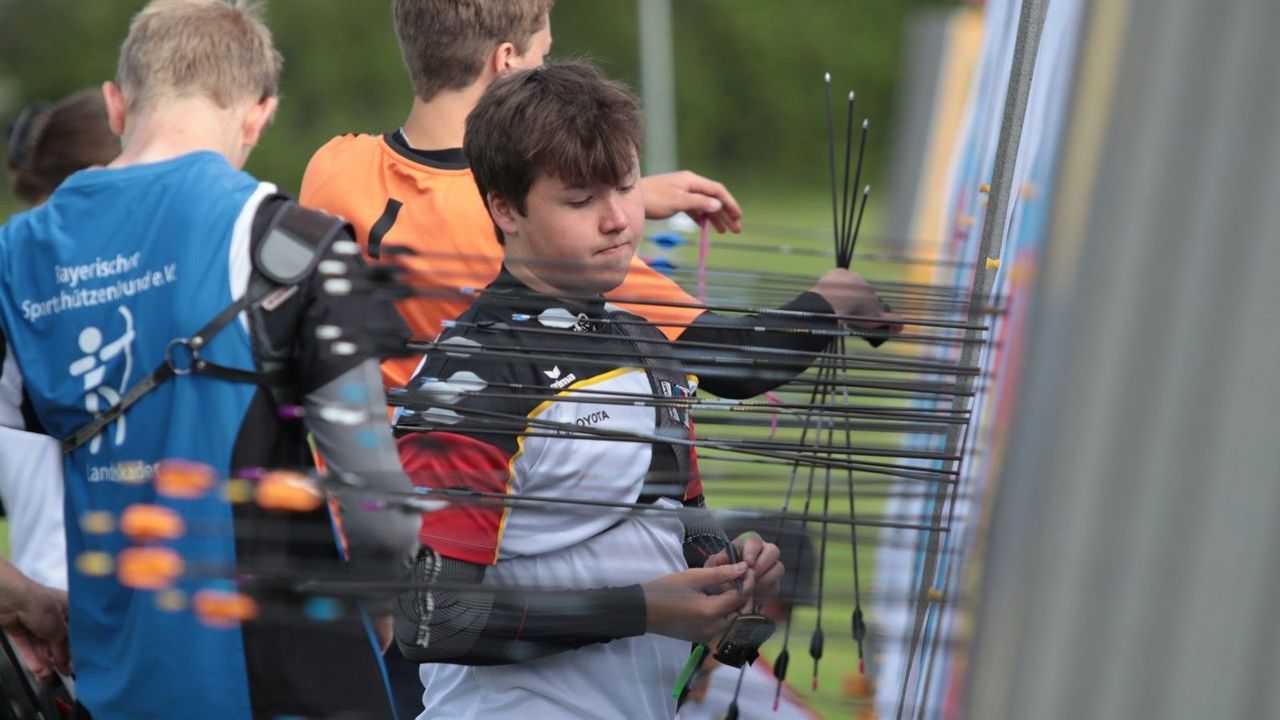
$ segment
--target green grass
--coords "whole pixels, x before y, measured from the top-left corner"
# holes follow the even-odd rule
[[[851,717],[863,704],[846,691],[846,683],[858,675],[857,650],[851,636],[851,617],[854,607],[853,548],[847,527],[832,526],[821,568],[824,579],[821,620],[825,639],[825,650],[819,667],[817,692],[810,689],[813,666],[808,647],[819,616],[816,608],[797,608],[791,627],[789,683],[822,717]],[[767,189],[732,187],[744,209],[744,234],[740,237],[724,236],[726,240],[773,246],[786,245],[831,249],[832,228],[830,199],[820,191],[790,196]],[[746,492],[742,482],[732,482],[732,474],[742,465],[706,460],[702,463],[708,501],[714,508],[745,507],[780,510],[791,469],[786,466],[753,466],[753,474],[766,467],[777,477],[753,485],[753,491],[766,486],[770,493]],[[826,258],[717,248],[717,235],[711,235],[708,268],[728,268],[794,274],[815,279],[834,265]],[[859,573],[867,624],[875,629],[864,598],[873,586],[876,535],[864,529],[859,538],[865,540],[858,550]],[[767,428],[698,425],[702,436],[767,437]],[[832,472],[831,516],[848,514],[845,472]],[[899,279],[900,268],[859,262],[855,256],[854,268],[871,279]],[[857,501],[858,516],[881,514],[884,500],[863,497]],[[809,471],[803,468],[797,477],[796,494],[790,510],[801,512]],[[784,631],[781,627],[762,653],[773,664],[781,648]],[[811,513],[820,514],[825,473],[817,474]],[[696,263],[696,247],[686,246],[675,257],[689,267]],[[871,206],[862,232],[869,237],[876,226],[875,206]],[[800,431],[782,429],[774,439],[798,443]],[[821,550],[821,527],[809,526],[817,550]],[[879,444],[891,444],[896,438],[883,435],[871,439]],[[880,250],[864,240],[858,248],[862,251]],[[854,442],[865,442],[870,438],[859,434]],[[862,350],[861,342],[849,347]],[[724,487],[717,489],[717,476]]]

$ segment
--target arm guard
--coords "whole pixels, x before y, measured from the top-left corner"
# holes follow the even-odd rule
[[[400,595],[395,620],[395,637],[402,654],[411,661],[455,663],[465,665],[497,665],[524,662],[589,645],[644,634],[646,621],[644,594],[640,585],[586,590],[538,591],[482,586],[486,567],[440,556],[426,546],[420,551],[413,578],[422,588]],[[457,590],[458,585],[474,585],[476,590]]]

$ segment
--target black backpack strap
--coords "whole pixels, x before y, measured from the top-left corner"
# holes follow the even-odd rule
[[[342,220],[301,206],[286,196],[277,194],[264,198],[256,214],[271,213],[269,221],[260,233],[251,238],[251,256],[255,270],[270,282],[251,282],[246,293],[224,309],[190,337],[172,339],[166,347],[163,361],[124,395],[120,401],[62,440],[62,452],[69,453],[89,441],[155,388],[174,377],[195,373],[235,382],[257,383],[261,378],[256,371],[220,366],[202,359],[201,351],[210,339],[232,322],[242,312],[260,304],[275,292],[288,289],[305,279],[316,267],[328,246],[339,236],[345,226]]]
[[[687,397],[691,399],[692,389],[688,385],[683,365],[671,344],[658,328],[628,313],[616,312],[610,314],[611,319],[622,320],[613,324],[617,331],[632,342],[649,379],[655,397],[660,399],[655,405],[657,436],[676,440],[670,446],[674,453],[678,478],[647,478],[641,491],[640,502],[650,502],[659,497],[666,497],[683,502],[686,484],[693,475],[695,467],[692,449],[687,442],[690,438],[689,405],[681,406],[680,398]]]

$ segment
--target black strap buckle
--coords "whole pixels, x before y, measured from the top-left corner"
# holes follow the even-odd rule
[[[166,345],[164,353],[164,361],[175,376],[184,376],[190,374],[194,368],[201,364],[199,349],[204,343],[198,335],[192,338],[175,338]],[[178,353],[178,348],[186,348],[185,357],[185,362],[183,362],[183,356]]]

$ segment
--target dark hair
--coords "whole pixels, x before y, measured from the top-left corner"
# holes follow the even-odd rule
[[[6,160],[10,175],[10,185],[15,195],[28,204],[43,202],[68,175],[87,167],[109,163],[121,150],[119,140],[110,129],[104,99],[98,89],[84,89],[54,104],[36,102],[24,108],[8,129]]]
[[[595,66],[577,61],[516,72],[498,80],[485,93],[467,119],[463,148],[480,193],[486,200],[492,191],[509,202],[523,215],[526,211],[526,197],[535,178],[543,172],[570,185],[585,187],[597,184],[620,186],[634,169],[641,142],[641,113],[634,95],[624,86],[607,78]]]
[[[530,40],[546,23],[555,0],[393,0],[394,25],[404,61],[409,72],[416,96],[425,101],[446,89],[460,89],[472,84],[480,74],[487,56],[500,44],[511,41],[520,55],[526,52]]]

